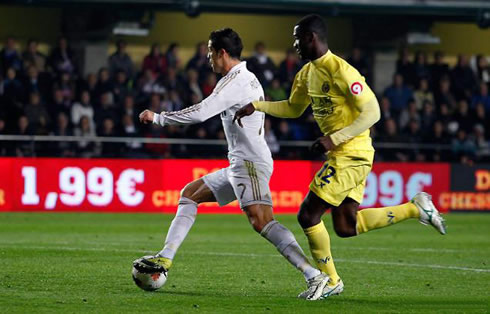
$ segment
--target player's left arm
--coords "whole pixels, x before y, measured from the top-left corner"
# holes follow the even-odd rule
[[[338,71],[336,77],[335,82],[343,92],[346,98],[348,105],[354,106],[359,113],[359,116],[349,125],[341,129],[330,135],[333,144],[336,146],[345,142],[360,134],[368,129],[380,119],[380,111],[379,104],[374,94],[358,71],[354,68],[350,66],[346,66]]]

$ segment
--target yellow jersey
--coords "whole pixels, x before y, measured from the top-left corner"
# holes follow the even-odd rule
[[[299,117],[311,103],[314,117],[324,135],[332,135],[336,132],[352,124],[359,115],[361,106],[373,99],[375,95],[366,83],[364,77],[353,67],[344,60],[334,54],[329,50],[326,54],[319,58],[306,64],[296,75],[289,100],[278,102],[270,102],[260,101],[252,103],[257,110],[279,117]],[[368,129],[340,144],[330,153],[340,154],[349,153],[353,151],[374,151]]]

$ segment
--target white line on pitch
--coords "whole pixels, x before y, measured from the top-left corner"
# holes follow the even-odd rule
[[[447,265],[427,264],[420,264],[397,262],[371,261],[367,260],[354,260],[337,258],[335,261],[349,263],[357,263],[378,265],[399,266],[409,267],[428,268],[452,270],[456,270],[478,272],[490,272],[490,269],[482,269]],[[22,246],[23,249],[59,250],[70,251],[99,251],[126,252],[130,252],[134,253],[138,252],[143,253],[152,253],[152,251],[143,250],[119,249],[95,248],[86,248],[64,247],[31,246]],[[266,254],[244,253],[216,252],[182,252],[181,255],[201,255],[224,256],[262,257],[282,257],[278,254]],[[11,246],[1,246],[5,248]]]

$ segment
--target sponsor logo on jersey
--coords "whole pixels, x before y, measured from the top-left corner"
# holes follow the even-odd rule
[[[354,95],[360,95],[362,93],[363,89],[363,85],[359,82],[355,82],[351,84],[350,89],[351,93]]]

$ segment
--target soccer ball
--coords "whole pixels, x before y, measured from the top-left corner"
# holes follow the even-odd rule
[[[162,287],[165,283],[167,279],[167,271],[156,272],[152,271],[148,271],[148,270],[137,266],[136,260],[133,264],[132,275],[133,280],[138,287],[144,290],[149,291],[154,291]]]

